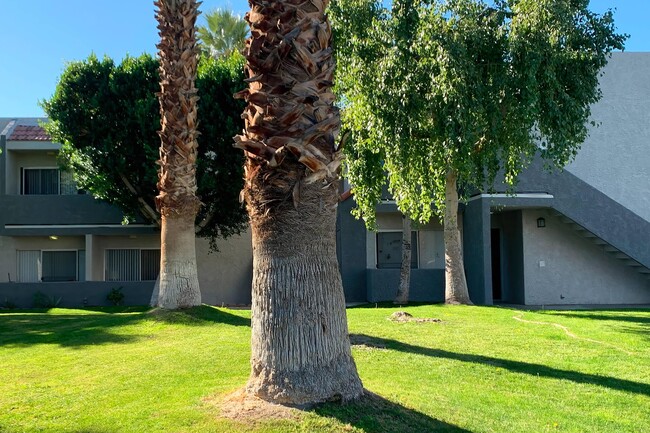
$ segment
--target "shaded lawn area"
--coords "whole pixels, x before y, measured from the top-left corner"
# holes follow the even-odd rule
[[[595,311],[522,311],[503,308],[426,305],[401,308],[416,317],[441,318],[440,323],[397,323],[386,320],[398,308],[384,305],[348,309],[353,353],[365,387],[375,395],[354,405],[324,404],[301,414],[297,419],[263,421],[252,425],[219,418],[222,397],[246,384],[249,366],[250,312],[203,306],[183,313],[152,312],[143,308],[57,309],[46,311],[7,311],[0,313],[0,432],[377,432],[646,432],[650,424],[650,310]]]

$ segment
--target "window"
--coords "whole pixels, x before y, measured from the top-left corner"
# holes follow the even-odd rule
[[[82,192],[77,189],[71,172],[61,171],[56,168],[21,168],[21,193],[24,195],[74,195]]]
[[[46,282],[80,281],[85,280],[85,250],[19,250],[17,253],[17,262],[18,266],[17,279],[20,282],[37,282],[39,281]]]
[[[149,281],[157,279],[160,269],[160,249],[107,249],[105,253],[105,281]]]
[[[27,195],[56,195],[60,194],[59,185],[60,178],[59,174],[59,170],[55,168],[45,168],[31,169],[23,168],[22,185],[22,194]]]
[[[396,232],[381,232],[377,233],[377,268],[384,269],[398,269],[401,267],[402,247],[402,232],[394,231]],[[418,239],[417,232],[411,231],[411,268],[418,268]]]

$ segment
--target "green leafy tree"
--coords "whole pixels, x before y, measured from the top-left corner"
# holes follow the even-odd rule
[[[228,9],[217,9],[206,13],[205,17],[206,25],[198,27],[197,31],[201,49],[203,53],[215,57],[227,56],[234,52],[241,52],[244,47],[245,41],[248,35],[248,26],[245,20]]]
[[[131,222],[140,217],[153,224],[160,224],[155,203],[159,151],[160,107],[155,93],[160,91],[158,70],[159,62],[151,56],[127,57],[118,66],[109,58],[99,59],[92,54],[87,60],[71,62],[62,73],[53,96],[41,104],[50,120],[46,128],[55,141],[62,143],[60,162],[72,170],[79,187],[89,191],[97,198],[119,206]],[[243,129],[240,113],[244,105],[231,96],[243,87],[243,58],[237,53],[219,60],[202,57],[199,63],[196,85],[200,99],[198,113],[201,134],[198,138],[197,194],[203,203],[196,218],[196,234],[209,240],[211,248],[216,250],[218,239],[240,233],[246,226],[246,213],[238,201],[243,182],[242,155],[232,150],[232,136]]]
[[[599,100],[598,75],[612,49],[622,49],[626,36],[615,33],[612,11],[599,15],[588,10],[588,0],[497,0],[489,2],[477,0],[395,0],[390,10],[373,0],[337,0],[330,9],[334,29],[338,63],[337,90],[343,109],[342,126],[352,134],[347,150],[347,168],[358,206],[356,213],[372,228],[375,220],[375,208],[386,182],[401,211],[419,222],[427,222],[435,211],[443,219],[446,256],[446,303],[470,303],[464,272],[457,218],[459,191],[490,186],[501,170],[508,184],[515,185],[517,177],[534,155],[538,154],[554,165],[562,167],[573,158],[586,137],[591,105]]]

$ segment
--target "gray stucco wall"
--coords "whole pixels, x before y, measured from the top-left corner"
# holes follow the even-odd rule
[[[154,283],[150,282],[87,282],[65,283],[0,283],[0,304],[11,303],[18,308],[32,308],[34,304],[34,296],[38,291],[54,300],[59,301],[58,306],[63,307],[104,306],[113,305],[105,298],[112,289],[121,287],[124,295],[124,305],[147,305],[150,299]]]
[[[592,120],[601,123],[600,127],[591,129],[589,138],[585,142],[575,161],[567,167],[567,170],[648,221],[650,221],[650,81],[648,77],[650,69],[650,53],[613,53],[600,81],[603,99],[592,107]]]
[[[492,297],[490,243],[490,208],[484,199],[476,199],[468,202],[464,209],[463,220],[463,251],[466,276],[470,298],[473,303],[481,305],[493,305]]]
[[[436,269],[411,269],[411,275],[409,301],[416,302],[443,302],[445,289],[444,274],[444,270]],[[400,277],[400,269],[367,269],[367,302],[374,302],[391,301],[395,299]]]
[[[252,244],[250,230],[239,236],[234,236],[228,239],[218,242],[219,251],[210,253],[208,240],[197,239],[196,246],[198,274],[202,295],[202,302],[212,305],[250,305],[251,301],[252,263]]]
[[[607,253],[600,247],[580,235],[558,218],[552,216],[548,210],[524,210],[522,219],[525,285],[525,305],[594,304],[650,304],[650,280]],[[546,227],[538,229],[536,221],[541,215],[546,221]]]
[[[336,234],[337,238],[337,256],[342,278],[346,301],[349,302],[365,302],[367,298],[366,289],[366,230],[363,221],[357,220],[349,213],[355,204],[353,198],[349,198],[339,204],[337,216]]]

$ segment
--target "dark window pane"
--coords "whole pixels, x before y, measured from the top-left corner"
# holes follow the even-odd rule
[[[28,195],[59,195],[59,169],[24,169],[24,175],[23,194]]]
[[[141,250],[141,278],[143,281],[152,280],[156,280],[158,276],[160,269],[160,250]]]
[[[43,251],[42,256],[42,281],[46,282],[67,281],[75,281],[77,278],[77,251]]]

